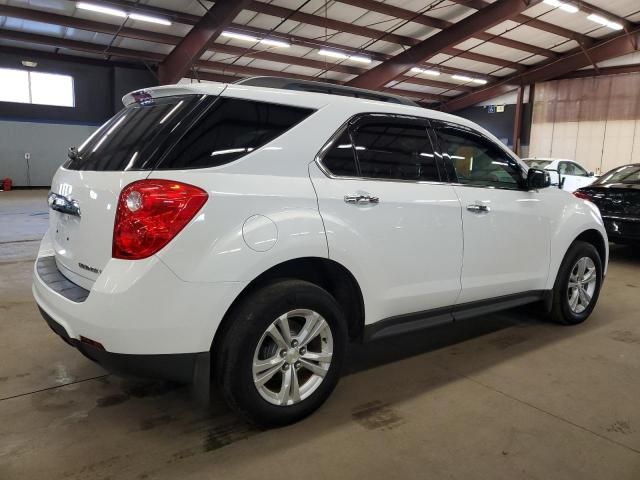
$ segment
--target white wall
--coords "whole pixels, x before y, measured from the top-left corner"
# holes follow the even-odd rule
[[[11,177],[15,186],[48,186],[54,173],[59,166],[67,160],[67,151],[69,146],[81,144],[97,127],[92,126],[10,121],[0,121],[0,178]],[[27,152],[31,154],[28,167],[24,156]]]
[[[588,169],[600,174],[620,165],[640,161],[640,74],[622,74],[618,75],[563,80],[547,82],[536,85],[529,156],[575,159]]]

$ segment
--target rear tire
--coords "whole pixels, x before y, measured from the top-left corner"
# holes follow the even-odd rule
[[[597,302],[602,283],[602,277],[603,271],[601,258],[597,250],[592,244],[581,241],[576,241],[570,247],[567,252],[558,272],[554,286],[551,316],[552,320],[558,323],[566,325],[574,325],[584,322],[591,314]]]
[[[339,380],[348,337],[345,320],[337,302],[328,292],[314,284],[298,280],[279,280],[250,293],[230,314],[224,336],[217,346],[214,367],[217,381],[228,404],[249,422],[264,427],[283,426],[300,420],[318,409],[332,392]]]

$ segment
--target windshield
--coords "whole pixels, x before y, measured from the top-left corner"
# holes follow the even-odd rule
[[[619,167],[608,172],[597,180],[594,184],[620,183],[627,184],[640,184],[640,165],[627,165],[625,166]]]
[[[528,167],[533,168],[543,169],[550,165],[553,162],[549,160],[527,159],[523,159],[524,162]]]

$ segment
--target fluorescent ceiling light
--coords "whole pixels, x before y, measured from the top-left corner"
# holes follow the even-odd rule
[[[569,13],[576,13],[580,10],[575,5],[557,0],[544,0],[544,3]]]
[[[221,36],[240,40],[255,42],[259,40],[257,38],[250,35],[249,35],[238,33],[227,31],[223,31],[221,35]]]
[[[474,80],[470,77],[463,75],[452,75],[452,77],[453,79],[465,82],[470,82]]]
[[[289,43],[284,41],[266,38],[260,40],[260,43],[263,44],[271,46],[286,48],[287,48],[291,47]]]
[[[140,21],[159,24],[169,26],[171,25],[171,22],[162,18],[150,16],[134,13],[130,13],[129,18]]]
[[[620,23],[614,22],[602,16],[595,14],[591,14],[586,18],[603,26],[605,26],[614,30],[622,30],[624,27]]]
[[[561,4],[559,8],[564,11],[570,13],[576,13],[580,10],[575,5],[563,3],[564,4]]]
[[[437,70],[429,69],[424,69],[416,67],[412,67],[410,72],[424,74],[434,76],[439,76],[440,74],[441,73]]]
[[[22,60],[21,62],[23,66],[30,68],[34,68],[37,67],[38,63],[34,61],[30,60]]]
[[[97,5],[85,2],[77,2],[76,7],[80,9],[87,10],[99,13],[107,14],[124,18],[127,17],[127,13],[125,11],[113,8]]]
[[[349,59],[356,62],[369,64],[370,62],[371,64],[371,59],[368,57],[360,55],[353,55],[349,56]]]
[[[322,49],[317,52],[321,55],[327,56],[340,59],[347,59],[348,55],[335,51],[323,49]]]
[[[488,83],[487,80],[483,79],[473,78],[475,79],[470,80],[474,83],[483,85]]]

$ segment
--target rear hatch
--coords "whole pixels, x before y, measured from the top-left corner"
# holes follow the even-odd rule
[[[139,93],[129,97],[133,101],[100,128],[70,155],[70,159],[58,170],[52,181],[52,189],[49,196],[50,212],[50,233],[55,252],[57,266],[66,277],[89,290],[112,256],[113,228],[120,190],[132,182],[146,178],[170,148],[205,108],[206,99],[213,95],[186,94],[176,89],[180,93],[155,98],[149,93]]]

